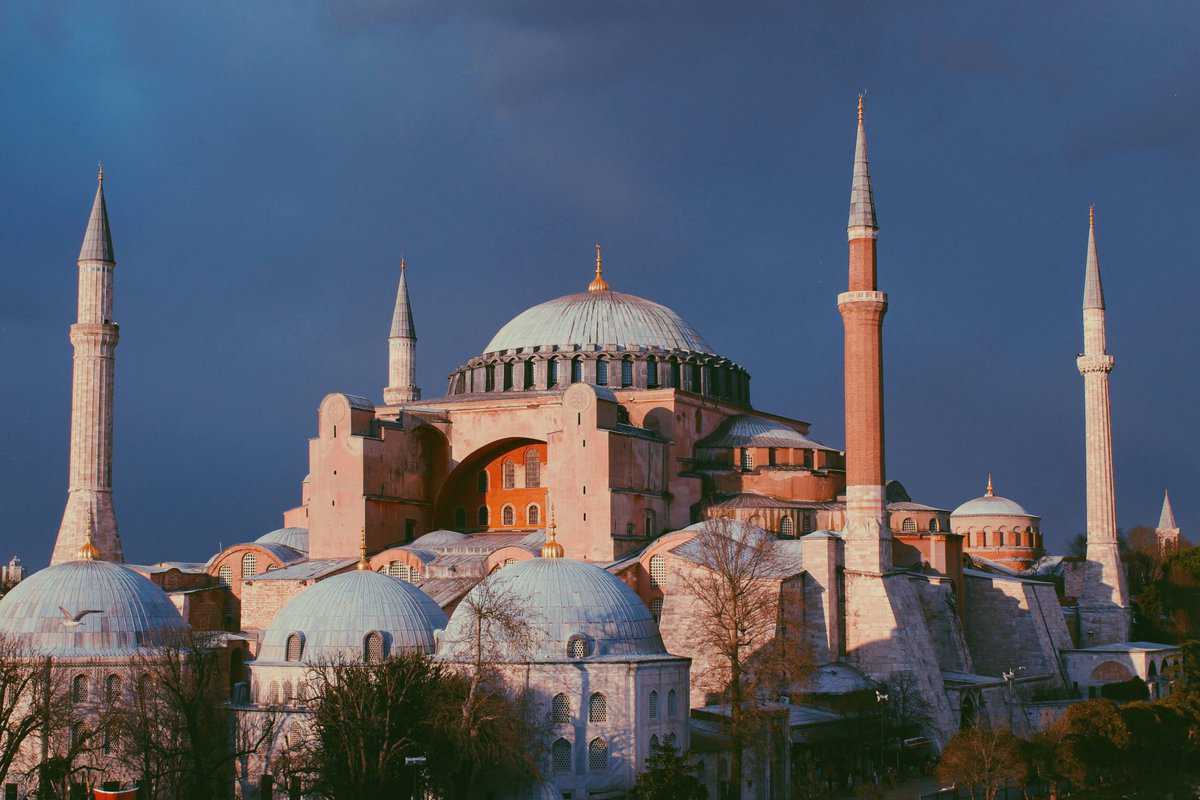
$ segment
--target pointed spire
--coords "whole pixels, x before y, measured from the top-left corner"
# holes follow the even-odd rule
[[[992,475],[989,471],[988,475],[985,496],[990,497],[994,496],[994,491],[993,484]]]
[[[1159,522],[1157,527],[1161,530],[1169,530],[1178,528],[1173,512],[1168,493],[1164,489],[1164,498]]]
[[[104,174],[102,164],[98,167],[97,180],[98,184],[78,259],[79,261],[94,260],[115,263],[115,257],[112,242],[103,187]]]
[[[858,100],[858,121],[848,225],[848,229],[865,228],[873,231],[878,229],[867,155],[867,142],[863,117],[863,95],[860,94]]]
[[[367,557],[367,551],[365,525],[360,530],[360,558],[357,564],[357,569],[361,571],[367,571],[371,569],[369,561]]]
[[[406,272],[407,268],[406,259],[402,258],[400,264],[400,276],[390,334],[389,338],[403,338],[416,339],[415,328],[407,284]]]
[[[99,551],[95,546],[93,542],[93,537],[95,525],[94,512],[89,505],[87,511],[87,523],[85,527],[85,541],[78,551],[78,558],[81,560],[95,560],[99,559],[101,555]]]
[[[1084,309],[1094,308],[1099,309],[1105,309],[1102,287],[1095,232],[1095,208],[1092,204],[1089,208],[1089,235],[1087,253],[1083,305]]]
[[[596,292],[609,291],[609,285],[602,275],[602,262],[601,247],[598,241],[595,245],[595,271],[594,278],[588,286],[588,292]]]
[[[545,559],[559,559],[563,558],[565,554],[565,550],[561,544],[556,541],[556,530],[555,513],[553,507],[550,508],[550,523],[547,532],[547,539],[541,550],[541,557]]]

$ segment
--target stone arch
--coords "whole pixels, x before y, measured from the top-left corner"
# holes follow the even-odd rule
[[[502,455],[510,453],[514,460],[524,460],[522,449],[534,445],[546,446],[545,440],[519,436],[499,438],[480,447],[458,463],[449,473],[441,483],[434,502],[434,518],[436,527],[456,529],[455,508],[460,506],[468,510],[466,522],[468,526],[478,525],[476,510],[483,502],[482,496],[503,490],[503,481],[500,471],[488,476],[486,491],[481,492],[477,480],[477,475],[482,472],[486,474],[486,467]],[[489,512],[489,522],[499,521],[501,512],[500,503]],[[547,466],[544,459],[539,466],[539,470]]]
[[[1134,676],[1133,672],[1125,665],[1112,660],[1103,662],[1095,667],[1090,676],[1090,680],[1094,683],[1099,684],[1116,683],[1131,680]]]

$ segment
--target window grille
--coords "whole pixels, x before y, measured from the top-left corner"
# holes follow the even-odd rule
[[[241,568],[241,577],[244,579],[253,577],[257,570],[257,561],[256,554],[252,553],[248,553],[242,557]]]
[[[554,742],[552,749],[553,771],[558,774],[569,773],[571,770],[571,743],[562,737]]]
[[[301,659],[303,651],[303,639],[299,633],[292,633],[287,637],[286,644],[286,651],[285,660],[289,662],[295,662]]]
[[[659,597],[651,599],[649,606],[650,611],[656,623],[661,621],[663,602],[663,598]]]
[[[588,648],[586,639],[582,636],[578,635],[573,635],[568,641],[568,657],[574,659],[578,659],[586,657]]]
[[[531,359],[524,362],[524,389],[530,389],[534,388],[535,381],[534,376],[534,363]]]
[[[607,703],[606,696],[602,693],[597,692],[592,695],[589,701],[589,722],[607,722]]]
[[[648,718],[655,721],[658,717],[658,692],[653,690],[649,693],[648,704]]]
[[[551,711],[551,722],[556,723],[564,724],[571,722],[570,704],[569,699],[565,693],[559,693],[554,696],[552,700]]]
[[[547,362],[547,382],[548,386],[553,387],[558,384],[558,359],[552,359]]]
[[[495,365],[487,365],[485,368],[485,391],[492,392],[495,388]]]
[[[608,361],[602,358],[597,360],[596,367],[596,384],[600,386],[604,386],[608,385]]]
[[[232,567],[228,564],[223,564],[218,571],[218,580],[220,584],[228,586],[232,584]]]
[[[502,484],[504,489],[511,489],[515,487],[515,463],[511,460],[504,460],[502,467]]]
[[[595,738],[589,744],[589,770],[600,770],[607,769],[608,765],[608,743],[602,738]]]
[[[656,588],[661,588],[665,580],[666,573],[665,566],[665,558],[660,554],[653,555],[649,562],[650,586]]]
[[[112,703],[120,699],[122,685],[120,676],[114,674],[107,677],[105,687],[105,693],[107,702]]]
[[[487,527],[489,523],[489,514],[487,506],[481,506],[478,508],[477,515],[478,525],[481,527]]]
[[[571,361],[571,382],[575,383],[582,382],[583,376],[582,359],[576,358]]]
[[[86,675],[76,675],[72,682],[72,701],[78,703],[87,702],[89,693],[88,679]]]
[[[747,471],[752,470],[754,466],[754,459],[752,450],[749,448],[742,448],[741,451],[740,465],[742,470]]]
[[[524,464],[525,466],[525,482],[526,488],[535,488],[540,487],[540,456],[537,451],[532,449],[526,451]]]
[[[364,660],[370,663],[377,663],[382,661],[385,656],[385,651],[383,635],[377,631],[373,631],[368,633],[364,640]]]
[[[675,718],[676,714],[676,691],[673,689],[668,692],[667,703],[667,712],[668,718]]]
[[[536,505],[530,505],[527,509],[527,521],[530,526],[536,526],[540,525],[540,508]]]
[[[267,703],[270,705],[277,705],[280,701],[280,689],[278,680],[274,680],[269,683]]]
[[[786,514],[780,521],[780,534],[783,536],[790,536],[794,535],[794,524],[792,518]]]
[[[647,360],[647,384],[648,388],[655,388],[659,385],[658,372],[658,361],[651,355]]]
[[[395,577],[399,577],[400,562],[393,560],[388,563],[386,571],[388,575]]]
[[[503,366],[503,389],[506,391],[512,389],[514,385],[513,370],[513,366],[512,362],[506,362]]]
[[[513,507],[510,505],[505,505],[502,509],[502,525],[507,526],[513,526],[515,516]]]
[[[622,360],[621,365],[621,385],[624,387],[632,386],[633,382],[633,361],[627,358]]]
[[[901,528],[902,532],[916,532],[917,528],[916,521],[912,518],[905,518],[902,522],[902,526]]]

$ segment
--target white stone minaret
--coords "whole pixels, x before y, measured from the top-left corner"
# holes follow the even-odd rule
[[[1130,624],[1130,608],[1124,568],[1120,559],[1117,532],[1111,426],[1111,412],[1108,377],[1114,366],[1115,359],[1106,352],[1106,332],[1105,309],[1096,242],[1094,206],[1090,212],[1083,306],[1084,350],[1076,361],[1084,382],[1086,473],[1087,550],[1088,572],[1079,606],[1080,616],[1080,647],[1128,641]]]
[[[415,348],[417,340],[407,286],[406,261],[402,259],[396,300],[389,338],[389,384],[384,390],[384,401],[391,405],[420,400],[420,388],[416,385],[415,368]]]
[[[115,261],[103,188],[103,168],[98,172],[98,185],[78,260],[78,297],[77,322],[70,327],[70,338],[74,351],[72,390],[68,500],[51,559],[51,564],[77,559],[81,548],[91,540],[101,559],[121,562],[123,555],[112,499],[112,470],[114,359],[119,330],[113,319],[113,301]]]

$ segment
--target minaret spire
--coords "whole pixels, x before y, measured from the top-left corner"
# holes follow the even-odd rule
[[[400,275],[389,337],[389,384],[384,390],[385,402],[392,405],[420,400],[420,390],[415,381],[415,348],[417,339],[408,289],[406,260],[402,258],[400,264]]]
[[[1164,553],[1172,552],[1178,549],[1180,542],[1180,530],[1175,518],[1168,493],[1164,488],[1164,495],[1162,508],[1158,525],[1156,529],[1156,536],[1160,550]]]
[[[1083,309],[1094,309],[1105,309],[1096,242],[1095,227],[1095,205],[1090,205],[1089,210],[1089,234],[1085,272],[1085,277],[1083,301]]]
[[[1164,490],[1164,495],[1158,528],[1163,529],[1173,529],[1178,527],[1175,518],[1167,490]]]
[[[97,172],[97,186],[79,255],[77,322],[70,327],[70,339],[74,352],[73,366],[68,499],[51,559],[52,564],[73,560],[87,547],[98,558],[119,562],[124,559],[112,498],[113,399],[115,350],[120,330],[113,320],[113,305],[115,261],[104,191],[104,172],[101,164]]]
[[[858,97],[858,118],[848,224],[851,235],[868,236],[873,232],[878,230],[867,152],[867,138],[865,129],[863,107],[863,94]]]
[[[985,496],[990,497],[994,496],[994,491],[993,484],[992,475],[989,471],[988,475],[986,487]]]

